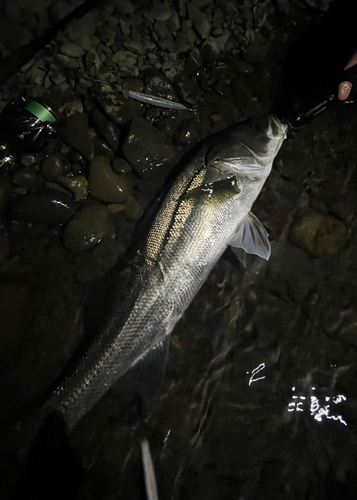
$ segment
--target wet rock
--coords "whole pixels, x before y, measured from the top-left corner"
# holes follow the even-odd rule
[[[128,78],[124,80],[123,85],[123,90],[125,91],[129,91],[142,92],[144,88],[144,84],[142,80],[137,78]]]
[[[165,135],[142,118],[135,118],[132,122],[127,136],[123,146],[123,151],[124,155],[132,167],[142,178],[149,179],[156,176],[166,176],[171,168],[176,164],[180,156],[180,152]]]
[[[144,44],[139,41],[134,40],[124,41],[124,47],[129,51],[137,55],[143,55],[146,53],[147,49],[146,45]]]
[[[51,182],[56,181],[56,179],[64,175],[65,175],[66,170],[61,159],[55,156],[49,156],[42,161],[41,168],[41,174],[45,180]]]
[[[97,131],[104,138],[111,148],[115,151],[119,147],[120,133],[119,128],[113,123],[108,120],[97,108],[93,108],[92,115],[93,121]]]
[[[92,50],[93,50],[94,45],[93,42],[93,37],[92,37],[87,34],[83,34],[82,36],[81,34],[80,40],[79,42],[81,47],[82,47],[85,52],[89,52]]]
[[[78,58],[83,56],[85,52],[83,48],[80,45],[68,42],[63,44],[60,47],[60,51],[62,54],[72,58]]]
[[[188,15],[194,27],[201,39],[206,39],[209,35],[211,28],[211,26],[208,20],[195,4],[194,2],[190,2],[187,7]]]
[[[59,134],[62,140],[68,145],[72,147],[81,153],[83,157],[90,161],[93,157],[94,151],[93,141],[87,129],[88,128],[86,116],[82,113],[75,112],[69,116],[67,120],[67,126],[59,130]]]
[[[42,182],[40,177],[35,171],[33,167],[25,167],[14,174],[12,178],[14,183],[18,186],[29,189],[38,189],[41,185]]]
[[[151,8],[150,13],[150,14],[154,20],[161,21],[168,21],[171,15],[171,11],[170,6],[168,3],[158,3]]]
[[[177,135],[177,141],[181,144],[194,144],[198,142],[200,138],[200,131],[197,125],[196,119],[190,119],[192,120],[187,120],[182,123],[179,128]]]
[[[30,222],[35,224],[46,223],[56,226],[63,224],[72,217],[76,210],[76,204],[72,198],[64,193],[53,189],[42,189],[34,193],[30,193],[23,196],[18,203],[13,206],[8,217],[13,220]]]
[[[78,99],[77,101],[77,99],[66,102],[60,109],[60,111],[66,115],[68,117],[69,117],[74,114],[78,113],[79,114],[83,114],[83,106],[82,102]],[[81,122],[85,121],[85,117],[81,117]],[[75,126],[74,122],[72,126]]]
[[[142,217],[143,213],[143,210],[141,206],[134,196],[130,196],[126,203],[125,208],[125,212],[124,212],[126,216],[129,220],[137,220]]]
[[[169,116],[166,117],[156,122],[156,127],[168,137],[172,139],[174,137],[177,130],[182,121],[182,115],[177,113],[177,114]]]
[[[178,34],[175,40],[174,47],[174,51],[178,54],[182,54],[187,52],[193,49],[195,45],[196,37],[196,36],[193,30],[192,29],[185,32],[181,31]]]
[[[208,37],[203,44],[201,48],[201,54],[202,60],[206,62],[210,62],[215,61],[221,57],[225,50],[226,44],[229,37],[229,32],[227,32],[221,36],[216,38],[212,37]]]
[[[135,100],[131,98],[123,98],[120,100],[114,96],[110,98],[99,99],[100,104],[104,112],[108,117],[112,121],[119,126],[129,124],[134,118],[143,116],[145,109],[144,105]]]
[[[29,72],[28,74],[31,80],[37,85],[42,85],[45,79],[46,73],[46,72],[36,67],[32,67]]]
[[[5,211],[8,206],[12,196],[13,190],[13,186],[11,182],[9,177],[6,175],[0,175],[0,216]]]
[[[77,280],[82,283],[88,283],[101,277],[116,264],[119,258],[123,256],[124,250],[122,243],[112,239],[104,239],[100,242],[99,242],[93,251],[88,251],[77,255],[75,259],[76,272],[75,273]]]
[[[124,64],[135,66],[138,56],[132,52],[128,50],[125,51],[121,50],[115,53],[112,58],[112,63],[121,65]]]
[[[202,62],[200,52],[199,50],[196,46],[190,53],[187,58],[185,63],[185,67],[184,69],[186,74],[189,74],[197,72],[202,65]],[[197,86],[197,82],[195,82],[196,84]]]
[[[108,211],[104,206],[96,203],[82,208],[81,210],[74,215],[67,225],[64,234],[64,243],[66,247],[74,252],[79,253],[94,247],[100,241],[104,238],[114,238],[115,234],[115,230]]]
[[[114,152],[110,147],[103,139],[99,138],[94,138],[93,142],[94,148],[94,156],[105,156],[109,158],[110,159],[114,159]]]
[[[312,211],[300,218],[292,225],[290,237],[293,242],[304,250],[311,256],[316,258],[330,256],[338,254],[346,244],[348,237],[348,232],[346,226],[339,220],[331,216]]]
[[[172,53],[171,52],[173,51],[174,41],[173,36],[168,27],[165,23],[157,21],[155,21],[154,30],[158,37],[158,42],[157,42],[161,50]]]
[[[170,81],[163,74],[156,71],[157,70],[151,71],[152,70],[145,72],[146,82],[146,93],[159,97],[171,100],[177,100],[177,94]]]
[[[115,158],[112,162],[112,167],[115,173],[116,172],[118,174],[122,174],[127,173],[131,171],[131,167],[129,163],[125,160],[123,159]]]
[[[116,214],[125,210],[125,204],[110,204],[106,206],[108,210],[111,214]]]
[[[85,200],[88,196],[88,181],[84,176],[76,175],[70,173],[66,176],[58,177],[57,182],[71,191],[74,195],[75,201],[80,201]]]
[[[29,167],[33,165],[37,162],[37,159],[35,155],[31,153],[27,153],[22,156],[20,161],[22,165],[26,166],[24,167]]]
[[[125,174],[119,175],[112,170],[109,159],[103,156],[98,156],[91,162],[89,177],[89,187],[92,196],[103,201],[114,203],[125,203],[129,196],[132,190],[132,181],[130,176]]]
[[[174,9],[176,8],[171,8],[171,13],[169,18],[165,21],[170,30],[176,32],[180,29],[180,19],[176,10]]]

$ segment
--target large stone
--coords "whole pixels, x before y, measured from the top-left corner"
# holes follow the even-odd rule
[[[76,205],[72,197],[58,190],[52,189],[41,189],[38,191],[25,195],[20,198],[19,202],[14,205],[10,211],[9,218],[13,220],[30,222],[36,224],[46,223],[55,226],[63,224],[72,217],[76,210]]]
[[[311,212],[299,218],[293,225],[291,231],[291,240],[310,255],[315,258],[331,256],[339,253],[346,244],[348,236],[348,232],[346,227],[342,222],[335,218],[312,210]]]
[[[114,172],[107,157],[103,156],[94,157],[90,167],[89,182],[89,188],[92,196],[100,200],[111,203],[125,203],[131,193],[133,186],[131,176],[128,174],[118,174]]]
[[[114,151],[119,147],[120,133],[119,128],[113,123],[108,120],[97,108],[93,108],[92,115],[93,121],[99,136],[100,134]]]
[[[105,206],[96,203],[96,204],[85,206],[72,218],[66,227],[64,234],[64,243],[66,247],[74,252],[82,252],[95,246],[104,238],[115,238],[115,229],[111,220],[110,214]]]
[[[170,18],[171,14],[171,11],[170,4],[166,3],[158,3],[152,7],[150,13],[153,19],[157,20],[158,21],[166,21]]]
[[[82,57],[83,56],[85,52],[83,48],[79,45],[74,43],[70,43],[69,42],[62,44],[60,47],[60,52],[64,55],[74,58]]]
[[[180,152],[174,145],[169,138],[145,120],[141,118],[135,118],[132,122],[127,136],[123,146],[123,152],[125,157],[133,168],[142,178],[149,179],[158,176],[166,176],[170,170],[177,162],[180,156]]]

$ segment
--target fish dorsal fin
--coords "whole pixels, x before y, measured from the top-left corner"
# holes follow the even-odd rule
[[[271,246],[268,237],[268,233],[264,226],[252,212],[249,212],[239,225],[236,232],[229,242],[233,251],[244,264],[244,254],[242,254],[242,249],[245,253],[256,255],[267,260],[269,259],[271,252]]]
[[[161,384],[165,371],[168,356],[170,337],[167,337],[166,339],[153,347],[138,360],[128,371],[123,378],[125,382],[131,389],[140,394],[145,403],[152,398],[154,394]]]

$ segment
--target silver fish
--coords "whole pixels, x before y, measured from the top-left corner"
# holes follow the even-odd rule
[[[148,378],[154,374],[156,363],[165,360],[164,352],[171,332],[229,244],[248,253],[253,253],[267,259],[270,254],[270,245],[265,228],[250,210],[271,170],[273,161],[286,135],[287,127],[272,115],[264,118],[241,123],[224,133],[223,140],[214,143],[210,140],[204,143],[195,157],[180,173],[161,205],[141,248],[136,253],[124,271],[103,325],[96,339],[75,369],[56,389],[45,406],[61,412],[70,429],[83,417],[119,378],[131,372]],[[144,364],[152,371],[147,376],[144,371]]]

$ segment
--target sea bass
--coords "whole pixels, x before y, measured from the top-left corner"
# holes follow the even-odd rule
[[[96,338],[74,370],[53,392],[45,406],[61,413],[70,429],[82,418],[120,377],[135,373],[148,379],[154,374],[158,363],[163,361],[171,332],[205,281],[212,269],[229,245],[249,253],[269,259],[270,247],[267,232],[262,224],[250,211],[271,170],[273,161],[286,135],[287,127],[272,115],[267,117],[243,122],[227,130],[219,142],[208,139],[202,146],[195,157],[179,174],[163,201],[142,244],[126,267],[113,294],[111,305]]]

